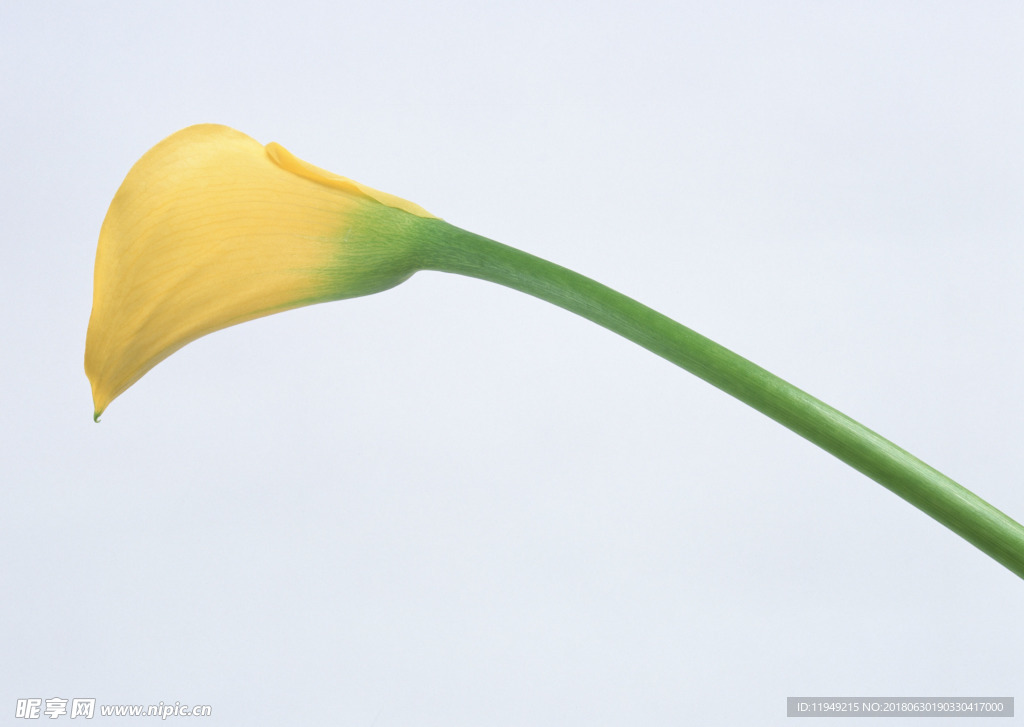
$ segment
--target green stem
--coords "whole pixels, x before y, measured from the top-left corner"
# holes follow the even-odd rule
[[[758,410],[878,482],[979,548],[1024,579],[1024,527],[962,486],[859,423],[744,358],[638,302],[577,273],[518,250],[433,219],[421,252],[421,268],[464,275],[505,285],[572,311],[637,343]]]

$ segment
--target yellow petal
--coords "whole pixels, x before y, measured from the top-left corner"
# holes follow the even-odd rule
[[[134,165],[114,198],[101,229],[95,265],[93,307],[87,335],[85,367],[92,386],[96,417],[119,395],[164,358],[191,341],[216,330],[251,319],[303,305],[378,292],[402,282],[416,270],[414,244],[419,224],[434,217],[418,206],[302,162],[275,143],[266,147],[240,132],[218,125],[199,125],[175,133],[150,150]]]

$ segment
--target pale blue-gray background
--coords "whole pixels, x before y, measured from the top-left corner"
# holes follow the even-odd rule
[[[1022,282],[1024,268],[1024,6],[1015,2],[441,2],[6,2],[0,10],[0,171],[3,527],[0,531],[0,714],[12,715],[19,697],[95,697],[99,702],[212,704],[214,725],[532,725],[785,724],[786,696],[1021,696],[1024,593],[1019,579],[887,491],[722,393],[605,330],[526,296],[477,281],[426,273],[380,296],[294,311],[213,335],[173,355],[118,400],[96,426],[82,363],[96,237],[109,201],[133,161],[161,138],[193,122],[223,122],[329,169],[415,201],[447,220],[571,267],[632,295],[754,360],[878,430],[1018,518],[1024,517]]]

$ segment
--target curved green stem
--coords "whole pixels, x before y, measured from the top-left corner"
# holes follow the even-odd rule
[[[1024,527],[962,486],[854,420],[735,353],[634,300],[577,273],[515,249],[433,219],[423,239],[420,268],[464,275],[498,283],[538,297],[598,323],[694,374],[778,422],[875,480],[982,550],[1019,576],[1024,578]]]

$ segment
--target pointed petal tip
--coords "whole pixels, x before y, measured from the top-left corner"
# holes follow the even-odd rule
[[[102,394],[99,389],[98,383],[90,372],[90,367],[87,363],[86,368],[86,374],[92,390],[93,414],[93,419],[95,423],[99,423],[101,417],[111,401]],[[87,346],[87,361],[89,361],[88,354],[88,343]]]

